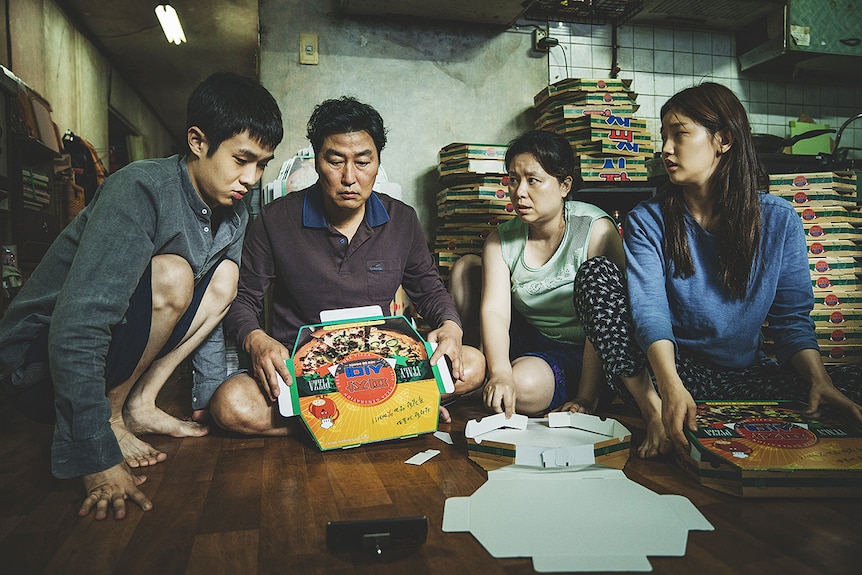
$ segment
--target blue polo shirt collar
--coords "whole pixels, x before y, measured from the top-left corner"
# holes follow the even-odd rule
[[[303,224],[306,227],[319,228],[327,228],[328,224],[324,208],[322,191],[319,185],[315,185],[308,189],[304,200],[303,209]],[[366,203],[366,208],[365,219],[371,227],[375,227],[387,223],[390,219],[388,212],[376,192],[372,192]]]

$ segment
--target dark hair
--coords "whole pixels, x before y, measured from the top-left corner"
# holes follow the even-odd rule
[[[742,299],[746,294],[753,264],[759,256],[761,229],[760,207],[758,193],[767,187],[768,177],[756,154],[746,111],[734,93],[726,87],[716,83],[707,82],[683,90],[671,97],[661,109],[660,118],[664,118],[668,113],[677,112],[688,117],[706,129],[710,135],[721,134],[730,144],[729,150],[720,157],[716,170],[708,183],[710,195],[714,198],[714,209],[718,218],[719,262],[722,284],[733,299]],[[688,277],[695,273],[687,242],[684,216],[686,212],[681,187],[669,183],[664,190],[662,202],[666,230],[664,242],[665,250],[674,266],[674,277]]]
[[[364,131],[368,133],[374,142],[379,157],[386,143],[386,132],[383,121],[379,113],[371,106],[360,102],[351,96],[343,96],[337,99],[326,100],[317,105],[314,109],[307,125],[307,136],[316,155],[318,155],[325,138],[334,134],[341,134]]]
[[[575,157],[571,146],[566,138],[554,132],[542,130],[533,130],[522,135],[510,142],[505,157],[505,165],[507,169],[516,156],[526,153],[534,156],[545,171],[550,175],[557,178],[560,183],[564,182],[567,177],[572,177],[572,192],[580,188],[581,179],[575,168]]]
[[[231,72],[216,72],[209,76],[196,87],[190,96],[187,107],[187,129],[196,126],[205,134],[209,145],[208,156],[212,157],[222,142],[244,132],[248,132],[249,136],[267,149],[274,149],[281,142],[283,135],[281,112],[272,94],[256,80]]]

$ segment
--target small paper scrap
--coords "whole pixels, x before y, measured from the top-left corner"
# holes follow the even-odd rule
[[[450,445],[454,445],[454,441],[452,440],[451,436],[448,432],[437,431],[432,435],[438,439]]]
[[[405,463],[415,465],[421,465],[440,453],[440,450],[430,449],[426,450],[417,454],[405,461]]]

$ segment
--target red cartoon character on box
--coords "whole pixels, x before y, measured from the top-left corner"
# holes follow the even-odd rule
[[[339,414],[336,404],[330,398],[323,396],[319,396],[311,402],[309,410],[312,415],[321,421],[321,428],[328,429],[332,427],[337,419]]]

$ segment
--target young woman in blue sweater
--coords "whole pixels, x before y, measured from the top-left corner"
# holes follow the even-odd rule
[[[826,405],[842,410],[850,419],[862,424],[862,388],[859,365],[824,368],[810,315],[814,303],[803,225],[790,202],[764,193],[768,180],[756,155],[745,110],[733,92],[720,84],[706,83],[676,93],[661,109],[662,155],[670,184],[656,197],[637,206],[628,216],[625,239],[628,287],[636,340],[647,355],[662,402],[662,421],[677,449],[688,449],[683,428],[695,430],[695,399],[796,399],[807,403],[811,416]],[[775,345],[776,362],[762,352],[764,322]]]

